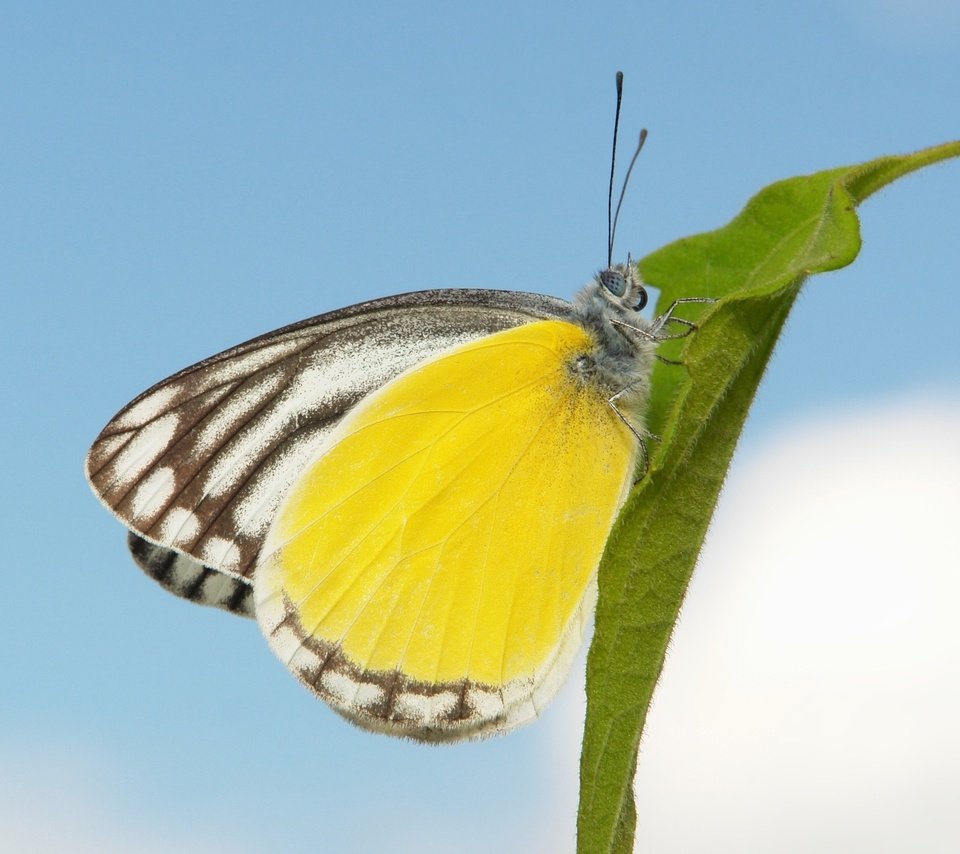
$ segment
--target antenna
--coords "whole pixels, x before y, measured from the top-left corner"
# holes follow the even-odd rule
[[[612,256],[613,243],[620,211],[632,170],[645,142],[647,135],[647,129],[642,129],[640,133],[638,144],[628,168],[623,184],[614,216],[610,238],[609,254]],[[612,263],[608,260],[608,266]]]
[[[608,193],[608,270],[612,265],[613,241],[612,198],[614,182],[617,140],[623,88],[623,72],[618,70],[616,74],[616,84],[617,96],[611,160],[611,169]]]
[[[612,268],[612,258],[616,229],[620,211],[633,167],[643,147],[648,133],[646,129],[641,130],[637,147],[629,164],[614,214],[612,206],[612,200],[615,172],[615,163],[619,122],[621,109],[623,78],[623,73],[618,71],[616,77],[617,97],[611,163],[611,171],[608,192],[608,269]]]

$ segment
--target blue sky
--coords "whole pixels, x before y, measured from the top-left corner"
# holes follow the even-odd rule
[[[4,503],[7,602],[0,653],[0,846],[15,850],[248,851],[488,850],[569,851],[575,812],[580,677],[576,674],[540,722],[502,739],[440,750],[368,735],[344,724],[285,674],[252,624],[175,601],[142,577],[126,556],[121,529],[90,494],[81,471],[86,448],[109,417],[144,387],[194,361],[282,324],[383,294],[448,285],[534,290],[569,298],[605,261],[605,199],[616,68],[626,72],[623,134],[651,130],[621,219],[618,254],[640,256],[674,238],[724,224],[757,189],[774,180],[959,138],[960,9],[946,0],[821,0],[798,4],[717,3],[465,4],[188,3],[5,4],[0,19],[0,275],[6,332],[2,373],[9,407],[2,423],[9,486]],[[697,829],[710,828],[713,850],[768,851],[772,840],[825,850],[886,850],[872,839],[924,839],[932,852],[960,831],[947,806],[960,790],[960,754],[943,741],[960,711],[960,639],[941,603],[955,600],[956,436],[960,430],[960,349],[957,344],[960,163],[907,178],[862,208],[864,251],[854,267],[810,281],[762,386],[656,702],[637,781],[644,851],[698,850]],[[729,644],[710,630],[721,613],[738,632]],[[845,511],[863,514],[838,527],[829,524]]]

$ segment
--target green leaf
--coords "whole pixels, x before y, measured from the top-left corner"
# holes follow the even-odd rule
[[[960,141],[908,154],[777,182],[758,193],[732,222],[719,230],[679,240],[653,253],[639,264],[645,281],[661,289],[660,310],[685,297],[713,297],[716,304],[684,304],[678,316],[698,321],[699,331],[685,339],[664,344],[660,355],[682,361],[686,367],[657,364],[648,418],[649,428],[663,439],[653,447],[650,473],[634,489],[612,531],[599,572],[600,593],[587,669],[587,714],[581,758],[581,791],[578,821],[578,852],[632,852],[636,819],[632,788],[641,733],[669,640],[730,461],[750,405],[781,330],[803,282],[811,274],[840,268],[854,261],[861,245],[856,205],[897,178],[929,164],[960,155]]]

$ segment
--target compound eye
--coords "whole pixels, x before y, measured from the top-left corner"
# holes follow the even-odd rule
[[[648,302],[648,294],[644,288],[640,287],[638,294],[638,301],[634,308],[634,310],[638,312],[643,310],[646,306]]]
[[[599,278],[602,285],[613,295],[617,297],[622,297],[626,291],[626,280],[623,274],[616,270],[612,269],[608,269],[603,271],[599,274]]]

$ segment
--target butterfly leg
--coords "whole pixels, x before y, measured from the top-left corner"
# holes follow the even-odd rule
[[[669,359],[658,354],[654,354],[655,358],[662,363],[671,366],[683,366],[684,362],[676,360]]]
[[[697,324],[681,318],[672,317],[671,313],[677,305],[686,302],[716,302],[711,298],[685,298],[674,302],[663,315],[658,316],[648,330],[616,319],[609,321],[614,325],[628,330],[654,343],[659,343],[669,340],[681,339],[687,337],[699,328]],[[672,335],[662,334],[663,327],[668,323],[676,323],[687,327],[682,333]],[[685,363],[664,357],[658,354],[654,354],[655,358],[662,363],[674,366],[680,366]]]
[[[681,305],[694,303],[709,304],[716,302],[715,298],[703,297],[690,297],[676,299],[664,313],[660,315],[654,320],[650,331],[655,340],[660,341],[677,339],[686,337],[698,329],[697,325],[690,321],[672,316],[673,312]],[[683,332],[673,335],[664,335],[660,333],[668,323],[676,323],[687,327]]]
[[[693,297],[689,298],[680,298],[674,301],[664,313],[655,318],[648,330],[617,319],[610,320],[612,325],[626,329],[651,341],[659,343],[663,341],[684,338],[691,334],[699,328],[697,324],[691,321],[673,316],[673,312],[678,306],[688,303],[713,303],[717,301],[713,298],[703,297]],[[682,324],[686,329],[681,333],[670,335],[661,333],[668,323]]]
[[[639,475],[634,479],[634,485],[644,478],[649,471],[650,465],[650,457],[646,439],[660,441],[660,437],[642,428],[638,430],[617,406],[617,399],[631,389],[631,386],[627,386],[608,398],[607,402],[615,414],[633,434],[637,440],[640,449],[642,461],[642,469]]]

